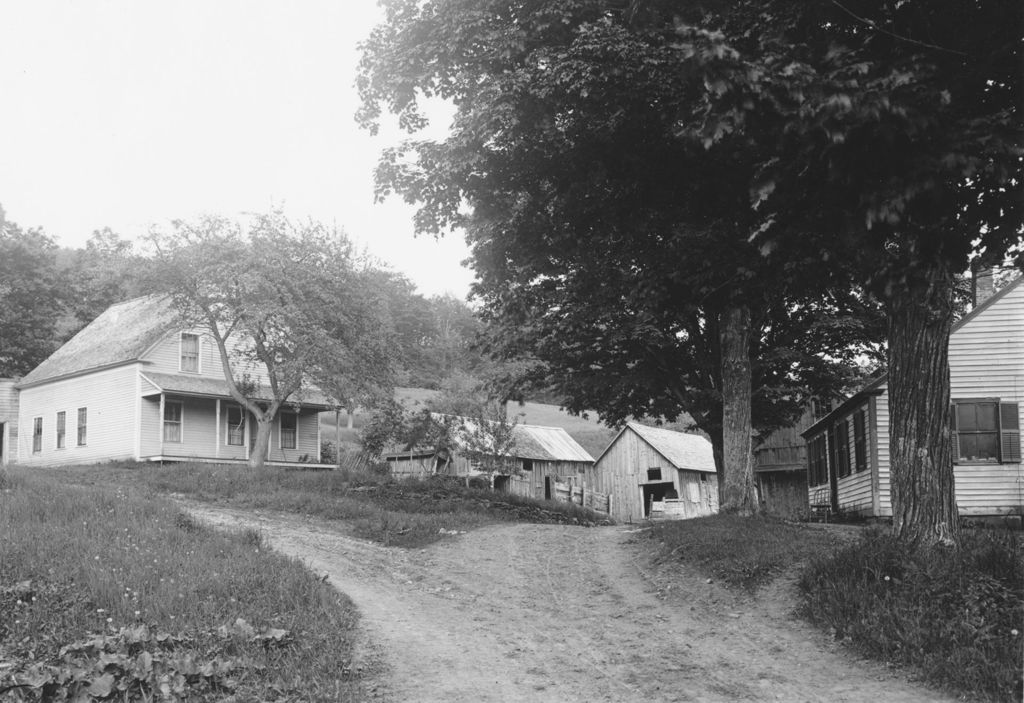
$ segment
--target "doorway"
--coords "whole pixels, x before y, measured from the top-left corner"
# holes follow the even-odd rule
[[[644,517],[650,517],[651,501],[662,501],[670,492],[676,496],[676,490],[673,482],[659,482],[661,483],[642,484],[643,504]]]

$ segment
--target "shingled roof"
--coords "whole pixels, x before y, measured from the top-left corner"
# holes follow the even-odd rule
[[[676,468],[680,469],[712,473],[716,472],[712,447],[710,441],[703,436],[647,426],[636,422],[629,422],[622,432],[628,429],[633,430]],[[602,455],[616,443],[621,433],[616,437]]]
[[[19,387],[29,386],[45,381],[137,360],[155,343],[179,326],[177,314],[167,296],[149,295],[113,305],[79,332],[21,380]]]

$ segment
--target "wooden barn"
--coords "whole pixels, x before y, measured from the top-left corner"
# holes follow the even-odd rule
[[[710,442],[702,436],[646,426],[630,421],[599,457],[587,485],[587,489],[609,494],[611,498],[611,518],[623,522],[654,518],[684,519],[717,513],[719,503],[716,471]]]
[[[574,487],[583,487],[587,473],[593,470],[594,460],[563,428],[519,424],[512,427],[512,439],[509,446],[502,454],[502,461],[509,466],[509,471],[494,473],[491,477],[493,490],[544,499],[556,499],[556,484],[568,484]],[[384,458],[392,475],[399,477],[421,477],[438,474],[460,476],[482,475],[479,465],[460,452],[458,433],[456,431],[448,448],[416,447],[384,453]],[[462,423],[472,423],[464,418]]]

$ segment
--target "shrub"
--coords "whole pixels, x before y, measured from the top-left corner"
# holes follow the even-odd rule
[[[910,546],[878,531],[869,533],[857,544],[813,563],[799,579],[803,615],[870,657],[918,668],[928,682],[962,693],[991,700],[1021,700],[1020,663],[1022,659],[1021,613],[1024,606],[1024,565],[1020,541],[1012,533],[983,530],[967,530],[958,548]]]

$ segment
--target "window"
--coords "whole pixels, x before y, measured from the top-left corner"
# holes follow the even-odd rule
[[[833,426],[830,439],[832,450],[831,456],[836,470],[837,477],[842,478],[850,475],[849,446],[849,421],[845,419]]]
[[[280,447],[283,449],[295,449],[297,445],[297,414],[290,412],[284,412],[279,414],[280,433]]]
[[[808,443],[808,480],[810,486],[822,485],[828,482],[828,466],[826,450],[826,439],[824,434],[816,437]]]
[[[66,411],[59,411],[56,416],[56,449],[64,449],[66,445]]]
[[[866,421],[866,411],[860,410],[854,416],[854,472],[860,472],[867,469],[867,444]]]
[[[952,410],[954,461],[960,463],[1017,463],[1021,461],[1019,414],[1018,403],[1000,403],[997,398],[983,400],[955,401]]]
[[[660,467],[655,467],[647,469],[647,481],[662,481],[662,473]]]
[[[43,422],[43,417],[36,417],[33,421],[33,430],[32,449],[33,453],[37,453],[41,452],[42,446]]]
[[[196,373],[200,372],[199,361],[199,352],[200,344],[198,335],[189,333],[182,333],[180,340],[180,371]]]
[[[78,408],[77,415],[77,446],[85,446],[87,439],[87,408]]]
[[[233,446],[244,446],[245,423],[243,409],[239,406],[227,406],[227,444]]]
[[[522,471],[533,471],[533,460],[529,459],[522,459]]]
[[[179,443],[182,441],[182,424],[183,404],[179,401],[165,401],[164,410],[164,426],[163,439],[166,442]]]

